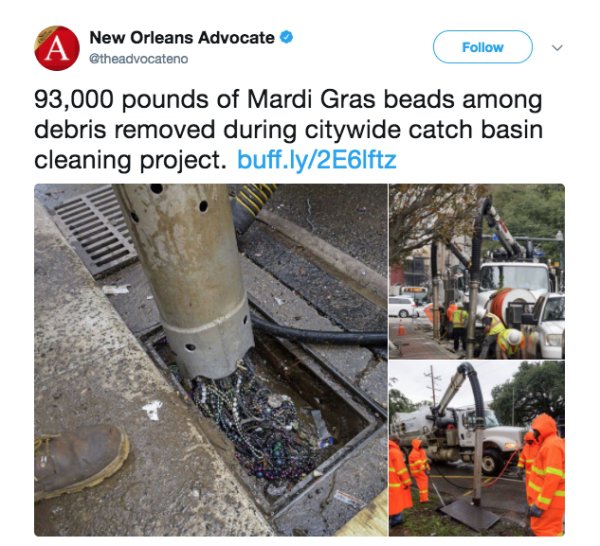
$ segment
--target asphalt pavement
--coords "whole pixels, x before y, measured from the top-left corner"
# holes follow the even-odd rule
[[[513,470],[509,469],[502,477],[483,477],[481,502],[482,506],[499,514],[509,512],[512,518],[519,516],[524,522],[527,511],[527,505],[525,495],[525,481],[516,477]],[[466,463],[453,464],[433,463],[430,478],[441,493],[451,495],[454,499],[473,497],[473,465]],[[435,494],[435,490],[430,486],[430,496]]]

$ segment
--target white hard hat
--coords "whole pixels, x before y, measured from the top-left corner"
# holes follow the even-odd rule
[[[519,331],[515,329],[509,329],[508,334],[508,341],[511,345],[515,346],[520,344],[523,338],[523,334]]]

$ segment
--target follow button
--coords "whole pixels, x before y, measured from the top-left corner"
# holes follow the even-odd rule
[[[453,64],[517,64],[522,63],[529,59],[533,51],[533,42],[528,34],[520,30],[446,30],[439,33],[434,40],[433,45],[434,54],[441,62]]]

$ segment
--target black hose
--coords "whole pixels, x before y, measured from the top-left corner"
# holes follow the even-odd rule
[[[285,338],[293,341],[313,343],[326,343],[342,345],[385,346],[387,346],[388,336],[386,332],[356,332],[334,331],[306,330],[279,325],[274,323],[257,317],[253,314],[252,319],[252,323],[255,328],[259,330],[275,336]]]
[[[483,220],[485,215],[491,204],[489,197],[480,199],[479,204],[479,211],[474,223],[472,242],[472,254],[470,276],[471,281],[480,282],[481,253],[483,236]]]
[[[444,480],[454,487],[463,490],[469,491],[473,488],[471,487],[465,487],[456,483],[453,482],[442,473],[437,466],[432,463],[431,465],[438,473]]]
[[[476,428],[484,428],[484,403],[481,388],[477,377],[477,373],[471,364],[466,362],[457,367],[459,372],[467,376],[471,384],[475,402]]]
[[[277,187],[275,184],[246,184],[238,191],[236,196],[231,202],[232,212],[236,234],[241,235],[246,232],[266,203],[274,193]]]

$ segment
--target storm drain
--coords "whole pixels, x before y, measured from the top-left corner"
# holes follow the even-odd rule
[[[320,437],[314,417],[316,413],[331,437],[331,441],[319,443],[315,452],[316,468],[297,482],[270,482],[252,475],[241,466],[233,455],[233,450],[223,449],[224,436],[216,435],[200,423],[203,430],[233,472],[250,493],[259,508],[270,517],[277,515],[296,499],[318,488],[328,476],[345,461],[355,455],[355,450],[365,443],[383,424],[384,416],[373,410],[369,403],[334,380],[321,364],[294,344],[267,336],[254,331],[256,348],[250,350],[249,355],[263,384],[279,396],[283,395],[293,402],[298,411],[301,434],[305,439]],[[191,404],[190,396],[173,372],[174,355],[167,344],[164,333],[162,329],[154,334],[149,335],[144,344],[154,362],[173,383],[183,398]]]
[[[88,269],[94,278],[97,279],[133,262],[138,258],[116,197],[110,185],[102,188],[94,190],[64,203],[55,209],[55,220],[57,225]]]

